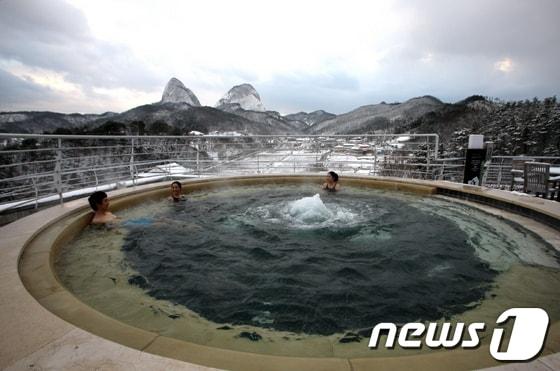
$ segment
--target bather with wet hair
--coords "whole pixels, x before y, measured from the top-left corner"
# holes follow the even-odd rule
[[[105,224],[116,220],[118,216],[116,216],[109,211],[109,201],[108,197],[106,193],[102,191],[97,191],[89,196],[88,201],[90,205],[94,212],[92,219],[90,222],[92,224]]]
[[[340,186],[338,182],[339,177],[337,173],[333,171],[329,171],[327,174],[326,180],[322,187],[322,189],[327,191],[328,192],[336,192],[340,190]]]

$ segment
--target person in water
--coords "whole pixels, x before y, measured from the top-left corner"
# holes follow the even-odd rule
[[[182,187],[181,183],[179,181],[175,181],[171,183],[171,194],[169,198],[169,200],[176,202],[182,201],[185,200],[184,194],[183,196],[181,192],[182,188]]]
[[[323,184],[322,189],[327,191],[330,192],[335,192],[340,190],[340,186],[338,183],[338,178],[339,180],[338,174],[333,171],[330,171],[327,173],[326,182]]]
[[[108,197],[106,193],[102,191],[97,191],[89,196],[88,201],[90,205],[94,212],[94,214],[90,223],[93,224],[104,224],[114,221],[118,218],[109,211],[109,201]]]

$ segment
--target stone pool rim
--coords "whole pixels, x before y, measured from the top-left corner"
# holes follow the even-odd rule
[[[452,365],[456,368],[476,368],[501,365],[492,359],[485,345],[476,350],[456,350],[410,356],[363,358],[338,358],[334,357],[314,358],[278,356],[242,352],[206,346],[166,337],[122,323],[99,312],[83,303],[61,285],[53,270],[53,259],[59,247],[75,235],[87,224],[90,211],[86,199],[80,199],[47,209],[17,221],[0,229],[1,236],[11,237],[0,253],[3,259],[6,253],[11,254],[11,263],[15,260],[18,283],[28,291],[17,290],[16,295],[31,295],[35,299],[25,310],[32,313],[41,311],[45,308],[56,316],[40,313],[49,318],[49,326],[76,326],[90,333],[140,351],[205,366],[232,369],[366,369],[371,367],[392,368],[404,368],[413,364],[433,369]],[[479,202],[531,216],[537,215],[540,222],[556,228],[560,223],[560,203],[494,190],[455,183],[438,181],[407,180],[398,178],[344,176],[342,185],[368,187],[428,194],[440,194]],[[230,185],[236,186],[245,185],[288,183],[321,183],[325,175],[311,174],[267,175],[202,178],[183,181],[183,192]],[[148,198],[159,199],[168,193],[170,181],[130,188],[110,192],[111,208],[115,211],[134,205]],[[27,328],[23,325],[15,328],[13,334],[25,334],[23,342],[10,362],[5,362],[5,353],[0,354],[0,368],[7,366],[41,348],[27,339],[42,329]],[[541,357],[560,351],[560,321],[551,325],[547,343]],[[0,323],[4,324],[6,315],[2,313]],[[5,275],[3,263],[1,273]]]

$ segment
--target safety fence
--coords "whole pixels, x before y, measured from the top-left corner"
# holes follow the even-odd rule
[[[278,135],[230,136],[122,136],[4,134],[0,136],[0,211],[20,207],[36,207],[43,202],[61,201],[86,194],[98,189],[107,190],[158,181],[194,177],[248,174],[314,173],[332,170],[345,174],[387,176],[436,180],[462,181],[464,158],[438,158],[439,139],[436,134],[401,134],[305,136]]]

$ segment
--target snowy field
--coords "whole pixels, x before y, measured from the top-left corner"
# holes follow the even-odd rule
[[[345,174],[355,174],[370,175],[374,174],[377,164],[383,160],[383,156],[359,156],[344,154],[338,154],[327,151],[321,151],[315,152],[304,150],[279,150],[281,151],[269,152],[265,151],[255,153],[229,164],[225,165],[220,173],[222,174],[251,173],[265,174],[282,173],[296,173],[332,170]]]

